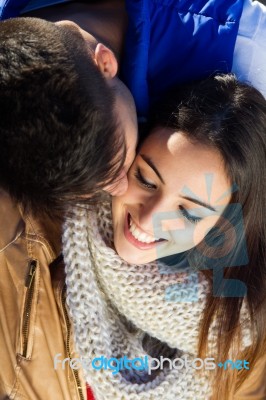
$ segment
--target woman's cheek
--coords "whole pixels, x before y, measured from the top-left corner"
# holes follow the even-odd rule
[[[195,245],[199,244],[207,235],[209,231],[213,228],[219,219],[219,216],[215,215],[210,216],[206,217],[201,221],[201,222],[195,225],[194,233],[193,238]]]

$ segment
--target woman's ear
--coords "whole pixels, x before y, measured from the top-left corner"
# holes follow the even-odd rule
[[[117,73],[118,69],[118,65],[117,60],[114,54],[111,50],[101,43],[98,43],[95,50],[95,61],[98,67],[106,79],[111,79],[115,77]]]

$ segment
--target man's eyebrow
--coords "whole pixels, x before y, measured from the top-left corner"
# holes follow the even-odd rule
[[[153,170],[159,178],[164,185],[165,183],[161,175],[151,159],[147,156],[143,154],[140,154],[140,156]]]
[[[199,205],[203,206],[203,207],[211,210],[212,211],[217,211],[216,209],[209,204],[202,201],[201,200],[186,196],[181,196],[182,198],[192,202]]]

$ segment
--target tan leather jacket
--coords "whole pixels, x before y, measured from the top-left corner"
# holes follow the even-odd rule
[[[67,362],[64,369],[59,365],[55,370],[54,365],[54,358],[56,354],[61,353],[60,359],[75,356],[70,324],[64,302],[64,277],[62,264],[54,261],[60,248],[60,244],[54,235],[54,240],[48,242],[44,227],[29,217],[22,219],[19,209],[12,203],[7,195],[0,191],[0,400],[9,399],[38,400],[46,399],[67,400],[75,400],[86,399],[86,386],[79,370],[72,370]],[[46,222],[46,230],[55,233],[59,231]]]
[[[65,371],[62,367],[54,368],[54,358],[56,354],[61,353],[60,359],[76,356],[73,347],[73,342],[70,323],[64,303],[64,281],[63,266],[56,257],[60,252],[60,228],[47,221],[41,224],[31,217],[23,218],[18,208],[14,205],[6,194],[0,191],[0,400],[9,399],[38,400],[75,400],[86,399],[86,388],[81,372],[70,369],[69,363],[65,363]],[[251,369],[248,378],[236,394],[231,394],[228,399],[222,398],[218,400],[266,400],[266,355],[264,355],[255,367]]]

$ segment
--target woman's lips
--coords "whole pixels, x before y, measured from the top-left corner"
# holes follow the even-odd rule
[[[124,232],[126,239],[132,244],[139,249],[142,250],[150,249],[155,247],[159,244],[164,241],[167,241],[164,239],[157,239],[148,234],[139,228],[132,219],[131,215],[128,212],[125,217]]]

